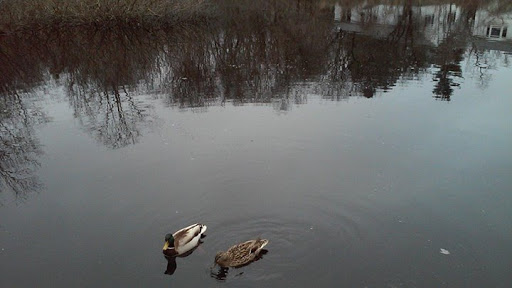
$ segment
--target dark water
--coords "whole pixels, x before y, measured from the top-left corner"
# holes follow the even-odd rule
[[[31,34],[3,36],[0,40],[0,287],[444,287],[511,287],[512,256],[512,135],[511,32],[505,33],[512,14],[505,6],[359,6],[321,5],[275,2],[273,7],[223,6],[220,18],[194,26],[155,31],[122,28],[116,29],[35,31]],[[269,239],[268,252],[258,261],[240,269],[232,269],[221,279],[210,269],[216,252],[233,244],[259,236]],[[204,243],[189,256],[168,264],[161,253],[164,235],[197,221],[209,225]]]

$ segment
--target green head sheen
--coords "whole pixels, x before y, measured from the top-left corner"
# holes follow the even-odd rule
[[[166,234],[165,238],[166,239],[164,240],[169,242],[169,246],[172,247],[174,246],[174,238],[172,234]]]

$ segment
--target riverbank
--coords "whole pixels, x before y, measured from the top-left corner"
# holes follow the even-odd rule
[[[122,25],[155,27],[171,25],[179,23],[188,23],[207,18],[213,14],[212,6],[208,0],[179,0],[175,1],[161,0],[105,0],[101,1],[93,0],[25,0],[11,1],[0,2],[0,34],[8,34],[20,31],[35,30],[49,28],[69,27],[76,26],[109,27]]]
[[[406,9],[412,5],[424,6],[429,5],[453,4],[465,7],[467,11],[475,11],[486,2],[482,0],[471,0],[467,1],[459,0],[450,1],[444,0],[371,0],[364,2],[357,0],[344,0],[340,1],[330,0],[315,0],[305,1],[283,0],[269,1],[259,0],[103,0],[4,0],[0,2],[0,35],[26,31],[53,30],[61,28],[80,27],[99,29],[115,27],[137,27],[152,30],[201,23],[205,20],[218,19],[232,21],[231,15],[251,15],[255,13],[264,14],[267,20],[292,19],[296,11],[307,11],[312,15],[320,13],[334,13],[334,3],[346,9],[360,6],[364,4],[366,8],[378,5],[390,5]],[[491,13],[495,11],[512,11],[512,0],[497,0],[486,6]]]

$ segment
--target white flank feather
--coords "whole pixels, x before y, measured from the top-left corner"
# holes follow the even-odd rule
[[[178,245],[175,249],[178,254],[183,254],[193,249],[198,245],[202,235],[206,231],[207,225],[195,224],[191,225],[180,230],[173,234],[174,237],[179,233],[185,230],[188,230],[184,236],[178,240]],[[195,233],[197,235],[194,237]]]

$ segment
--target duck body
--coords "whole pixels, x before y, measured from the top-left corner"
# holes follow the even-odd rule
[[[165,241],[163,249],[163,254],[169,257],[182,255],[190,252],[200,244],[200,240],[205,232],[208,226],[198,223],[194,224],[179,230],[172,234],[166,234]]]
[[[215,259],[215,263],[224,268],[231,267],[238,267],[246,265],[253,261],[259,254],[262,249],[270,242],[266,239],[259,239],[251,240],[232,246],[226,251],[217,253]]]

